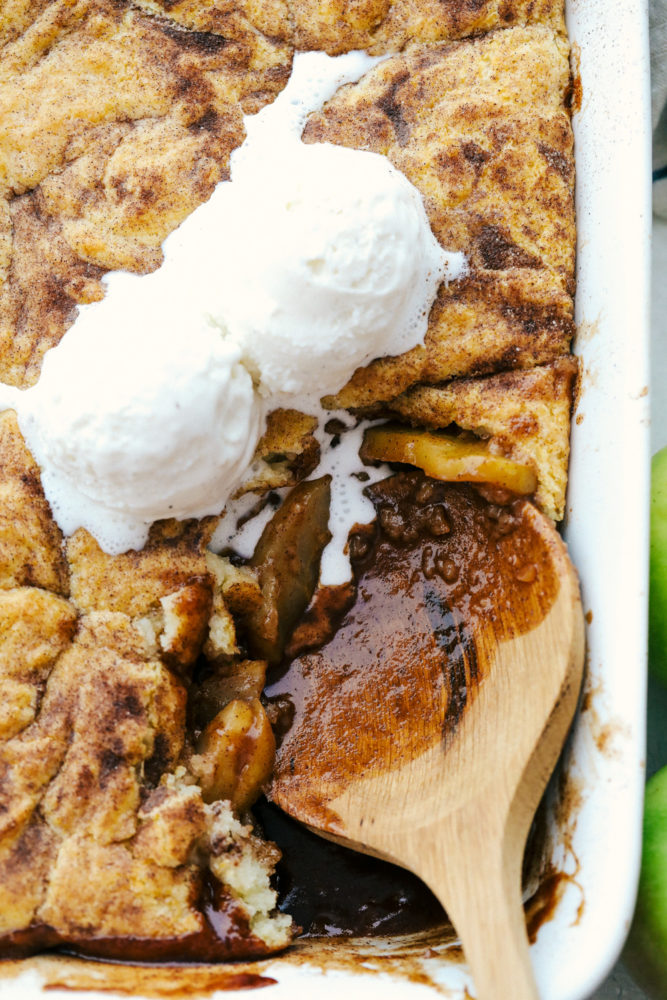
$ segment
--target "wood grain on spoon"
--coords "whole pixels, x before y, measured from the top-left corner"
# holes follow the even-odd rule
[[[403,474],[372,488],[379,517],[373,534],[354,542],[356,597],[331,637],[317,650],[299,654],[269,693],[292,698],[295,716],[279,748],[271,798],[286,811],[321,834],[402,865],[419,875],[441,900],[460,935],[480,1000],[534,1000],[537,995],[530,962],[521,897],[521,863],[530,822],[560,751],[574,712],[583,671],[583,623],[577,580],[564,544],[550,522],[524,499],[505,506],[489,503],[471,488],[436,483],[414,474]]]

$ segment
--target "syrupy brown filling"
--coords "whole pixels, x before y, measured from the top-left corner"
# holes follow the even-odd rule
[[[305,625],[297,629],[292,641],[293,657],[267,689],[267,696],[291,703],[292,721],[278,748],[275,771],[283,799],[299,803],[298,815],[318,827],[330,824],[317,802],[307,803],[313,766],[317,768],[319,788],[330,802],[344,792],[348,780],[386,770],[395,757],[394,733],[401,729],[401,752],[411,759],[428,748],[424,743],[452,735],[487,670],[487,650],[514,635],[517,621],[527,631],[543,619],[554,599],[552,574],[540,578],[540,563],[549,563],[546,543],[522,516],[526,501],[489,502],[473,487],[436,482],[416,473],[402,473],[368,491],[379,513],[373,527],[356,535],[351,544],[355,589],[353,602],[334,627],[326,628],[326,617],[315,603],[323,644],[312,650],[302,648],[313,638]],[[434,718],[442,719],[441,730],[419,721]]]
[[[275,722],[278,742],[277,775],[294,772],[298,783],[300,754],[313,752],[332,712],[345,712],[348,746],[339,746],[334,783],[351,761],[369,771],[381,765],[383,735],[375,733],[359,752],[358,735],[368,727],[365,697],[367,674],[373,672],[375,685],[397,718],[420,740],[420,730],[414,716],[413,676],[407,665],[418,658],[431,679],[434,704],[445,702],[444,728],[454,729],[481,682],[484,665],[476,658],[476,637],[486,629],[502,640],[503,609],[526,599],[539,573],[541,554],[521,518],[521,501],[498,495],[489,500],[476,488],[435,482],[418,473],[404,472],[368,490],[377,511],[376,523],[353,534],[349,542],[354,582],[341,588],[319,590],[292,635],[283,661],[274,668],[264,697]],[[277,873],[280,908],[291,914],[306,936],[359,936],[415,933],[443,925],[447,919],[439,903],[419,880],[399,868],[319,839],[263,798],[254,809],[263,830],[284,852]],[[211,875],[202,875],[199,908],[205,919],[202,931],[179,939],[138,939],[64,938],[46,926],[33,927],[2,939],[0,955],[15,957],[47,949],[133,962],[202,962],[265,955],[267,947],[252,934],[244,914]],[[534,604],[537,617],[544,615],[555,595],[541,590]],[[507,564],[514,569],[508,586]]]
[[[275,671],[265,692],[269,701],[280,708],[283,725],[276,765],[278,780],[300,797],[302,776],[315,759],[330,774],[325,783],[333,797],[343,785],[348,767],[368,773],[388,760],[383,735],[367,721],[377,716],[374,701],[380,699],[398,725],[407,727],[421,741],[418,713],[439,710],[444,702],[443,735],[452,734],[483,679],[485,660],[478,652],[481,636],[503,640],[510,609],[520,604],[533,610],[521,616],[526,629],[539,622],[554,600],[553,583],[539,572],[547,550],[521,516],[525,501],[467,486],[435,482],[418,473],[403,473],[368,490],[378,514],[375,524],[354,534],[350,542],[354,586],[319,591],[293,635],[285,662]],[[287,817],[270,802],[257,806],[262,825],[284,852],[278,871],[281,904],[311,936],[359,936],[415,933],[445,924],[446,916],[437,900],[419,880],[400,868],[325,841]],[[430,682],[417,687],[433,692],[432,707],[415,698],[415,661]],[[313,804],[309,814],[323,826],[329,818]],[[344,725],[336,722],[336,713],[344,715]],[[333,747],[328,733],[338,734]]]
[[[354,851],[321,838],[287,815],[273,804],[262,798],[254,810],[267,836],[280,845],[283,856],[277,868],[277,885],[280,909],[290,914],[301,928],[304,937],[357,937],[406,935],[427,931],[447,924],[447,917],[439,902],[419,879],[407,871],[383,861]]]

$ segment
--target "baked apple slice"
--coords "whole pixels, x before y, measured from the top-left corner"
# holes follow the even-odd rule
[[[527,495],[535,492],[537,480],[534,470],[528,466],[489,451],[488,444],[480,439],[473,440],[442,432],[433,432],[392,424],[387,424],[371,428],[366,431],[360,454],[365,461],[377,461],[408,464],[420,468],[431,478],[446,481],[460,481],[490,484],[520,495]]]

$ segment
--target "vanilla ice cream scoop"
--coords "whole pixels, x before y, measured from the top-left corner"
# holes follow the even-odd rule
[[[248,138],[231,157],[231,177],[164,242],[164,263],[155,273],[141,277],[119,272],[108,275],[106,298],[83,308],[59,345],[46,354],[38,385],[23,392],[0,386],[0,406],[14,406],[26,441],[41,469],[42,484],[56,520],[66,535],[85,526],[109,554],[143,546],[153,520],[197,518],[221,512],[248,472],[269,409],[291,404],[318,412],[320,397],[339,391],[358,367],[377,357],[401,353],[424,341],[429,311],[441,281],[456,277],[466,269],[463,254],[443,252],[433,236],[418,190],[381,155],[324,144],[304,144],[300,137],[308,113],[323,104],[341,85],[356,80],[380,60],[358,51],[332,58],[322,53],[298,53],[289,83],[272,104],[244,120]]]
[[[145,544],[150,523],[165,517],[188,518],[220,513],[248,467],[264,424],[262,402],[254,391],[251,377],[240,361],[242,350],[183,302],[182,290],[159,271],[145,279],[119,273],[111,277],[106,299],[85,309],[59,346],[46,353],[38,385],[24,392],[17,407],[21,429],[42,471],[42,482],[58,523],[67,535],[81,525],[89,529],[107,552],[116,553]]]
[[[438,287],[452,262],[433,237],[419,192],[383,155],[327,144],[305,144],[296,139],[281,145],[260,185],[251,172],[229,185],[225,208],[225,245],[221,248],[220,319],[243,348],[245,359],[258,375],[261,393],[275,397],[291,395],[316,399],[341,389],[357,367],[383,355],[398,355],[424,340],[429,311]]]

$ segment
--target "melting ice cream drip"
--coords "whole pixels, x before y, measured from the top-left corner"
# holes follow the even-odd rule
[[[347,582],[351,576],[351,568],[347,546],[349,535],[354,526],[370,524],[375,518],[375,509],[372,502],[363,494],[367,487],[385,478],[391,472],[386,465],[376,466],[365,466],[359,457],[364,431],[378,421],[366,421],[358,422],[345,411],[336,411],[320,416],[316,433],[321,449],[321,458],[317,469],[310,478],[315,478],[328,474],[332,476],[329,527],[332,537],[322,555],[320,581],[324,586],[334,586]],[[325,420],[335,419],[343,424],[345,429],[336,436],[337,444],[326,440]]]
[[[345,411],[324,411],[321,407],[318,413],[318,424],[314,432],[320,446],[320,462],[308,478],[312,480],[327,475],[331,475],[331,500],[328,526],[332,537],[321,557],[320,583],[325,586],[335,586],[347,582],[351,576],[351,566],[347,546],[349,535],[354,526],[370,524],[375,518],[375,508],[364,492],[367,487],[385,478],[390,472],[388,466],[365,466],[358,455],[365,430],[378,421],[358,421]],[[220,552],[228,548],[244,558],[250,558],[265,527],[277,507],[268,502],[255,517],[246,520],[248,514],[259,503],[255,494],[247,494],[229,504],[209,545],[213,551]],[[331,420],[340,423],[342,430],[333,432],[325,430]],[[282,489],[273,492],[282,502],[289,493],[290,489]]]

